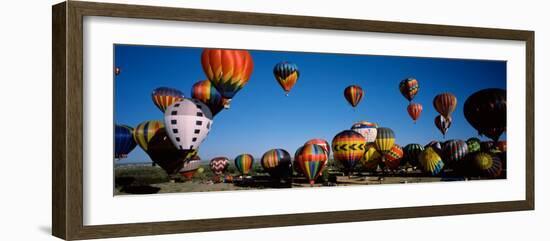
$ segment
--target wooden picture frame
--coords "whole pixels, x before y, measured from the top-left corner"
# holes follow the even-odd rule
[[[534,210],[534,35],[533,31],[498,29],[393,22],[281,15],[174,8],[70,1],[53,6],[52,11],[53,39],[52,43],[53,59],[52,75],[53,85],[53,98],[52,203],[52,232],[54,236],[67,240],[178,233],[301,225],[422,217],[528,210]],[[487,39],[524,41],[526,45],[525,57],[526,65],[526,131],[526,159],[525,200],[483,203],[360,210],[228,218],[125,224],[87,226],[83,224],[83,50],[83,16],[102,16],[122,18],[134,18],[269,26],[293,27],[319,29],[426,35]]]

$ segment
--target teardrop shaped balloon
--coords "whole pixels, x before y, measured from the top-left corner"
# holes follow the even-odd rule
[[[424,147],[421,145],[416,143],[412,143],[407,145],[403,148],[404,153],[404,157],[403,160],[404,160],[410,165],[414,167],[418,166],[419,164],[419,156],[422,151],[424,151]]]
[[[383,155],[390,151],[391,149],[394,145],[395,141],[395,137],[394,133],[392,129],[383,127],[379,127],[377,130],[377,135],[374,143],[377,150]]]
[[[253,166],[254,158],[251,154],[245,153],[237,156],[234,161],[236,169],[243,175],[248,175]]]
[[[477,170],[480,175],[485,176],[491,178],[496,178],[500,176],[502,172],[503,169],[501,160],[495,155],[487,154],[489,153],[480,152],[475,155],[473,161],[474,162],[474,166]]]
[[[424,151],[420,153],[419,158],[420,163],[422,167],[425,172],[432,175],[436,175],[440,173],[443,169],[445,165],[439,154],[431,147],[427,147]]]
[[[464,115],[466,119],[479,133],[484,135],[497,142],[502,133],[506,131],[506,115],[507,109],[506,90],[502,89],[490,88],[492,89],[483,89],[473,94],[467,98],[464,104]]]
[[[408,101],[412,101],[414,97],[415,97],[419,90],[419,86],[418,81],[414,78],[410,77],[412,78],[407,78],[403,80],[399,83],[399,89],[401,93]]]
[[[182,151],[175,147],[170,140],[164,128],[160,128],[148,142],[148,148],[146,152],[153,161],[155,163],[159,165],[167,174],[171,175],[175,174],[182,168],[185,161],[190,157],[191,157],[197,153],[193,151]]]
[[[146,121],[139,124],[136,127],[133,132],[133,137],[136,143],[146,152],[148,151],[148,146],[151,139],[156,135],[159,130],[164,129],[164,125],[163,122],[156,120],[152,120],[150,121]]]
[[[323,148],[325,152],[327,155],[327,161],[330,156],[331,149],[330,145],[326,140],[319,138],[314,138],[316,139],[311,139],[304,143],[304,145],[311,144],[315,144]]]
[[[210,168],[212,172],[216,175],[222,175],[227,169],[229,165],[229,159],[226,157],[216,157],[210,160]]]
[[[450,140],[445,143],[445,145],[443,148],[444,157],[444,161],[446,165],[453,167],[455,166],[465,158],[468,153],[468,146],[465,141],[459,140]]]
[[[200,163],[201,161],[199,156],[197,155],[195,155],[185,162],[184,162],[183,166],[179,171],[179,173],[180,175],[188,180],[191,180],[193,176],[200,167],[201,166]]]
[[[359,121],[361,122],[357,122],[352,125],[351,130],[355,131],[362,135],[365,139],[366,142],[369,143],[373,142],[376,140],[377,132],[378,125],[376,123],[364,121]]]
[[[448,119],[450,119],[451,115],[454,111],[456,107],[457,103],[457,98],[451,93],[443,93],[438,95],[434,98],[433,103],[434,107],[438,113]]]
[[[299,151],[296,156],[297,161],[300,166],[300,168],[304,174],[308,179],[311,185],[313,185],[315,181],[320,174],[327,161],[327,155],[323,148],[317,145],[313,144],[306,144]]]
[[[290,154],[286,150],[282,149],[272,149],[263,154],[261,160],[261,164],[264,170],[269,173],[270,176],[276,178],[289,178],[292,174],[292,166]]]
[[[400,145],[396,144],[394,144],[390,150],[384,154],[384,158],[383,161],[385,166],[393,170],[398,169],[400,163],[403,156],[403,150]]]
[[[121,72],[121,68],[119,67],[115,67],[114,72],[117,77]]]
[[[164,114],[164,121],[168,135],[174,146],[181,150],[193,150],[197,149],[207,136],[210,130],[212,122],[212,115],[208,107],[203,103],[194,99],[186,99],[186,98],[169,106]]]
[[[176,89],[167,87],[160,87],[155,89],[154,89],[152,93],[152,99],[154,104],[163,112],[165,111],[167,107],[174,103],[178,101],[181,101],[184,97],[182,92]]]
[[[370,143],[366,145],[366,150],[360,162],[365,169],[369,171],[375,171],[377,168],[381,160],[381,155],[376,149],[373,143]]]
[[[478,138],[472,137],[467,140],[466,143],[468,147],[468,152],[470,153],[479,152],[481,149],[481,142]]]
[[[450,127],[452,122],[452,118],[445,118],[444,116],[440,115],[439,115],[434,119],[434,123],[438,129],[439,129],[445,139],[445,135]]]
[[[135,148],[137,144],[134,139],[133,136],[133,128],[129,126],[125,125],[115,125],[115,150],[114,157],[118,159],[126,158],[129,153]]]
[[[417,120],[419,118],[421,113],[422,113],[423,108],[421,104],[417,103],[410,103],[407,108],[407,110],[409,115],[413,120],[415,124]]]
[[[222,110],[227,103],[227,99],[223,98],[209,80],[202,80],[204,81],[199,81],[194,84],[191,91],[193,99],[197,99],[207,105],[212,113],[213,117]]]
[[[215,49],[203,49],[201,60],[203,70],[207,77],[223,97],[231,100],[239,90],[240,91],[248,82],[253,70],[254,64],[251,56],[249,52],[245,50]]]
[[[284,61],[286,62],[281,62],[275,65],[273,72],[276,79],[285,92],[286,95],[288,96],[289,93],[298,80],[300,74],[297,65],[293,63]]]
[[[364,137],[360,134],[354,131],[350,130],[344,130],[336,135],[333,139],[332,142],[333,158],[344,166],[345,172],[351,173],[357,162],[359,162],[363,156],[366,149],[366,143]]]
[[[345,98],[352,107],[356,107],[359,104],[363,97],[364,93],[363,89],[359,86],[355,85],[351,85],[351,86],[346,87],[344,91],[344,96]]]

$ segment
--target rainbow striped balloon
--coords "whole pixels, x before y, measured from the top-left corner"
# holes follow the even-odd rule
[[[245,153],[237,156],[234,161],[235,163],[236,169],[243,175],[248,175],[253,166],[254,158],[251,154]]]
[[[328,159],[326,153],[322,147],[314,144],[308,144],[303,146],[297,154],[295,158],[300,166],[300,168],[308,179],[311,185],[313,185],[316,179],[320,174]]]
[[[390,150],[384,154],[384,163],[386,167],[393,170],[398,169],[401,160],[403,156],[403,150],[401,146],[397,144],[394,144]]]
[[[148,146],[151,139],[156,135],[159,130],[164,128],[164,125],[162,121],[154,120],[150,120],[152,121],[146,121],[141,123],[135,128],[133,132],[133,136],[135,141],[143,150],[147,152],[148,150]]]
[[[221,96],[221,95],[211,83],[209,80],[204,80],[195,83],[192,87],[191,94],[192,92],[192,98],[196,99],[202,102],[208,106],[213,116],[214,116],[222,110],[227,102],[227,100]]]
[[[401,93],[408,101],[412,101],[412,100],[416,95],[418,93],[419,87],[418,81],[414,78],[406,78],[399,83],[399,89]]]
[[[286,150],[282,149],[272,149],[263,154],[261,160],[261,164],[264,170],[270,174],[270,176],[277,178],[284,178],[292,176],[292,166],[290,154]]]
[[[161,87],[154,89],[152,93],[152,99],[154,104],[163,112],[165,112],[166,108],[172,104],[176,102],[181,101],[184,97],[182,92],[176,89],[171,88],[167,87]]]
[[[304,145],[311,144],[315,144],[321,146],[324,150],[327,155],[327,159],[330,155],[331,149],[330,145],[326,140],[319,138],[314,138],[316,139],[311,139],[307,141]]]
[[[203,71],[211,82],[223,97],[230,99],[247,84],[252,73],[254,65],[252,57],[248,51],[244,50],[214,49],[204,49],[202,53],[201,60]]]
[[[362,99],[364,94],[364,93],[361,87],[356,85],[352,85],[347,87],[346,87],[344,91],[344,96],[351,106],[356,107]]]
[[[288,97],[288,94],[296,83],[300,75],[299,70],[296,64],[288,62],[284,61],[286,62],[281,62],[276,65],[275,66],[273,70],[274,75],[276,79],[285,92],[285,93]]]
[[[363,156],[366,149],[366,143],[364,137],[360,134],[354,131],[350,130],[344,130],[335,136],[332,141],[333,156],[335,160],[341,162],[344,167],[346,172],[351,172],[355,166],[358,161],[360,161]]]

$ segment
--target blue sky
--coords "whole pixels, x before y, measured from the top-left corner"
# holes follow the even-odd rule
[[[306,141],[313,138],[323,138],[330,142],[337,133],[350,127],[355,121],[366,120],[394,130],[397,144],[419,143],[424,145],[432,140],[444,140],[433,121],[437,113],[432,104],[433,97],[442,92],[453,92],[459,101],[453,116],[453,122],[445,139],[465,139],[477,135],[477,131],[468,124],[463,114],[463,103],[470,94],[485,88],[506,88],[506,62],[500,61],[447,59],[381,56],[326,54],[293,52],[251,51],[255,66],[249,82],[232,100],[230,109],[223,110],[215,117],[211,131],[201,146],[199,154],[204,160],[219,156],[226,156],[232,159],[241,153],[250,153],[256,158],[260,158],[263,153],[272,148],[282,148],[292,153]],[[166,86],[181,90],[189,98],[191,87],[195,82],[206,78],[200,65],[201,48],[115,45],[115,65],[121,68],[121,74],[115,78],[115,123],[134,126],[146,120],[163,120],[163,114],[151,101],[151,92],[155,87]],[[414,77],[419,81],[420,89],[414,101],[423,105],[424,110],[415,125],[406,112],[408,102],[398,91],[398,82],[407,77]],[[273,66],[282,61],[289,61],[297,64],[300,70],[300,79],[287,97],[273,76]],[[344,88],[352,84],[360,85],[365,92],[364,98],[355,110],[347,103],[343,95]],[[148,162],[150,158],[137,146],[123,162]]]

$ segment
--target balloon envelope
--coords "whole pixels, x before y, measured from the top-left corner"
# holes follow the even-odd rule
[[[444,158],[445,164],[449,166],[454,166],[458,163],[462,161],[468,153],[468,146],[465,141],[459,140],[450,140],[446,142],[445,143],[443,148]]]
[[[280,149],[272,149],[263,154],[261,160],[261,164],[264,170],[269,173],[271,177],[278,178],[289,178],[292,174],[292,166],[290,154],[286,150]]]
[[[288,62],[284,61],[286,62],[281,62],[275,65],[273,72],[276,79],[287,95],[291,90],[292,88],[296,83],[300,75],[299,70],[296,64]]]
[[[355,85],[351,85],[351,86],[346,87],[344,91],[344,96],[345,98],[352,107],[355,107],[359,104],[362,99],[364,94],[363,89],[359,86]]]
[[[214,157],[210,162],[210,168],[213,173],[217,175],[220,175],[224,173],[227,169],[229,165],[229,159],[226,157]]]
[[[368,145],[367,143],[365,154],[364,152],[363,158],[359,161],[366,170],[373,171],[377,169],[378,165],[381,160],[381,155],[376,149],[373,143],[369,143]]]
[[[124,158],[126,158],[129,152],[130,152],[135,148],[137,144],[134,139],[133,136],[133,128],[130,127],[125,125],[115,125],[115,158],[119,159]]]
[[[377,129],[377,135],[374,143],[377,150],[382,154],[384,154],[391,150],[395,142],[395,136],[393,130],[389,128],[381,127]]]
[[[205,49],[202,53],[201,60],[203,71],[211,82],[223,97],[230,99],[248,83],[251,74],[253,70],[254,64],[251,56],[249,52],[245,50],[213,49]]]
[[[354,131],[350,130],[344,130],[336,135],[332,140],[332,144],[333,156],[335,160],[340,162],[343,165],[346,172],[351,172],[355,166],[358,161],[360,161],[364,154],[366,146],[365,138],[360,134]]]
[[[176,89],[167,87],[160,87],[155,89],[154,89],[152,93],[152,99],[154,104],[163,112],[165,111],[167,107],[174,103],[174,102],[181,101],[184,97],[182,92]]]
[[[418,93],[419,87],[418,81],[414,78],[406,78],[399,83],[399,89],[401,93],[408,101],[412,101],[412,100],[416,95]]]
[[[424,147],[422,145],[414,143],[413,143],[406,145],[403,149],[404,153],[404,157],[403,160],[413,167],[418,166],[419,162],[419,156],[422,151],[424,151]]]
[[[408,114],[413,120],[415,124],[418,118],[419,118],[421,113],[423,109],[422,105],[417,103],[410,103],[407,108]]]
[[[254,160],[254,157],[250,154],[244,153],[246,154],[241,154],[236,157],[234,163],[235,161],[235,166],[238,171],[243,175],[247,175],[251,172],[250,171],[252,168]]]
[[[314,184],[315,180],[321,172],[325,164],[328,159],[326,153],[323,148],[317,145],[313,144],[307,144],[302,147],[296,156],[297,161],[300,166],[300,168],[305,176],[307,177],[311,184]]]
[[[204,81],[199,81],[194,84],[191,91],[192,95],[192,98],[198,100],[202,102],[208,106],[213,116],[214,116],[222,110],[227,102],[227,100],[220,95],[220,94],[211,83],[209,80],[202,80]]]
[[[424,171],[432,175],[436,175],[440,173],[443,169],[445,165],[438,153],[431,147],[427,147],[424,151],[420,153],[419,158],[420,163]]]
[[[451,93],[443,93],[438,95],[434,98],[433,103],[434,107],[439,114],[448,119],[450,118],[456,107],[457,103],[457,98]]]
[[[374,142],[376,138],[378,125],[375,123],[364,121],[359,121],[361,122],[357,122],[352,125],[351,130],[355,131],[362,135],[367,143]]]
[[[139,124],[136,127],[133,132],[133,136],[136,143],[146,152],[148,151],[148,148],[150,140],[156,135],[159,130],[164,129],[164,125],[163,122],[156,120],[152,120],[150,121],[146,121]]]
[[[183,166],[184,162],[190,157],[196,154],[196,152],[190,151],[182,151],[175,147],[170,140],[166,133],[165,129],[160,129],[151,139],[148,144],[148,149],[146,152],[153,161],[157,164],[170,175],[177,173]]]
[[[486,89],[476,92],[467,98],[464,104],[464,115],[466,119],[479,133],[484,135],[496,142],[504,131],[506,131],[506,113],[507,109],[506,90],[502,89],[490,88],[492,89]]]
[[[450,127],[452,123],[452,121],[451,117],[447,118],[441,115],[439,115],[435,117],[434,122],[435,126],[439,129],[443,136],[444,138],[446,133]]]
[[[181,150],[192,150],[197,149],[207,136],[210,130],[212,122],[212,116],[208,107],[203,103],[194,99],[184,99],[169,106],[164,114],[164,121],[168,135],[174,146]]]
[[[398,168],[400,164],[400,162],[403,156],[403,150],[400,145],[396,144],[394,144],[390,150],[384,154],[384,165],[390,169],[394,170]]]

